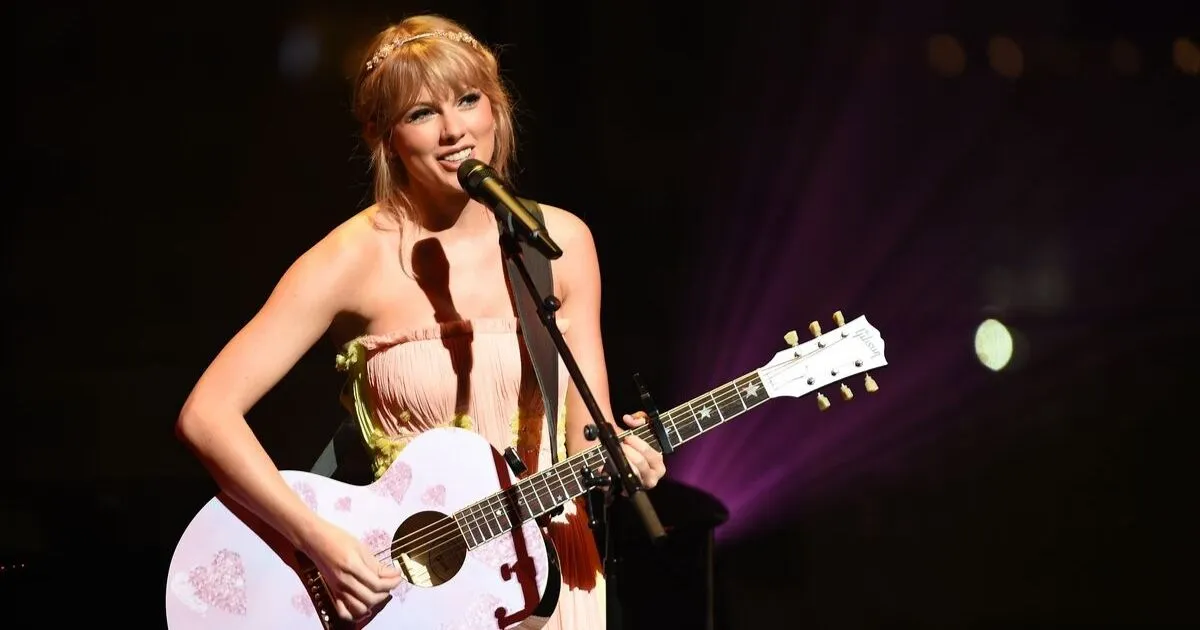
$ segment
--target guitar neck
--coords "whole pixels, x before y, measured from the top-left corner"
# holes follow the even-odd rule
[[[608,456],[602,444],[576,454],[456,513],[454,517],[472,549],[533,519],[548,513],[556,507],[587,492],[583,470],[599,470],[607,464]],[[659,415],[666,437],[673,449],[769,400],[757,369]],[[664,450],[653,427],[648,424],[629,431],[660,452]]]

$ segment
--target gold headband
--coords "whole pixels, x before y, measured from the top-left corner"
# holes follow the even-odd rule
[[[365,66],[366,71],[370,72],[377,67],[397,49],[407,43],[429,37],[439,37],[478,47],[478,42],[471,36],[461,32],[441,30],[434,30],[414,35],[399,36],[381,45],[374,55],[368,60]]]

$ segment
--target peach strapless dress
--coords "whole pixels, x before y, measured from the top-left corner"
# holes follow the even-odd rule
[[[474,430],[500,451],[512,446],[529,469],[527,475],[550,465],[551,438],[547,435],[543,400],[520,333],[519,319],[512,318],[457,321],[388,334],[362,336],[350,342],[338,357],[338,368],[351,374],[342,401],[354,409],[377,477],[383,473],[408,441],[427,429],[450,426]],[[552,520],[547,531],[559,555],[563,581],[558,607],[545,628],[549,630],[603,630],[605,626],[605,583],[600,559],[581,499],[567,504],[566,509]],[[560,360],[558,434],[552,442],[560,458],[565,457],[565,394],[570,377]],[[560,330],[566,331],[567,320],[558,320]]]

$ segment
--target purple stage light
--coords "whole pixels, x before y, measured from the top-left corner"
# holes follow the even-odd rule
[[[670,463],[671,477],[711,493],[727,505],[731,519],[716,532],[720,540],[736,539],[827,498],[851,492],[854,484],[874,475],[902,474],[921,448],[958,423],[949,413],[1001,378],[976,356],[976,329],[990,317],[1014,328],[1021,341],[1036,337],[1018,349],[1042,361],[1127,313],[1142,296],[1162,289],[1156,282],[1140,282],[1131,256],[1163,236],[1174,209],[1184,208],[1194,190],[1171,155],[1183,155],[1183,138],[1152,132],[1149,99],[1112,100],[1096,110],[1096,87],[1072,80],[1037,87],[1036,109],[1022,97],[1022,82],[977,66],[946,77],[928,66],[921,37],[898,37],[885,47],[835,45],[851,32],[830,28],[812,73],[783,63],[760,74],[776,77],[760,98],[767,114],[738,118],[748,139],[730,175],[739,185],[718,198],[695,247],[717,254],[688,272],[698,282],[676,316],[689,343],[671,387],[690,396],[759,368],[784,346],[784,334],[816,320],[828,331],[833,310],[842,310],[847,320],[865,314],[887,342],[889,366],[874,374],[882,390],[866,396],[859,380],[849,382],[857,397],[845,403],[828,387],[833,409],[818,413],[814,398],[773,400],[679,450]],[[1113,84],[1114,93],[1135,85]]]

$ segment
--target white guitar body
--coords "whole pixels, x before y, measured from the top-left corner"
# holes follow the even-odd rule
[[[392,592],[392,598],[362,626],[341,623],[311,565],[286,540],[224,495],[211,499],[190,522],[177,546],[170,565],[166,593],[166,617],[170,630],[319,630],[343,627],[423,629],[541,628],[557,602],[559,579],[552,547],[535,520],[468,551],[452,520],[432,524],[429,517],[446,516],[511,484],[507,462],[484,438],[467,430],[446,428],[427,431],[408,444],[382,478],[367,486],[355,486],[310,473],[286,470],[281,474],[315,512],[361,539],[385,561],[394,541],[421,539],[429,531],[457,544],[443,544],[429,557],[403,558],[395,560],[409,578]]]

